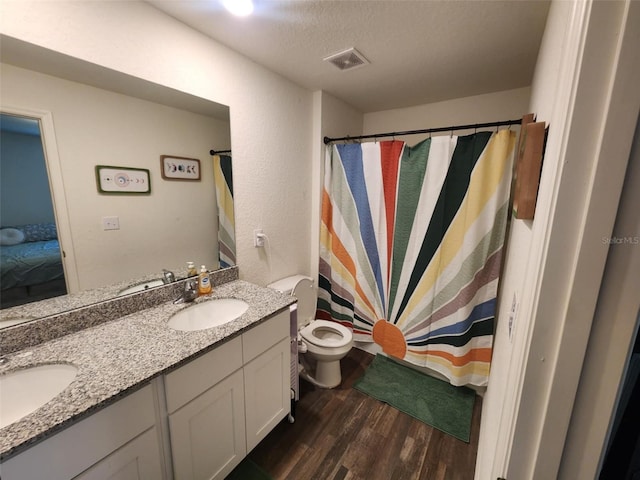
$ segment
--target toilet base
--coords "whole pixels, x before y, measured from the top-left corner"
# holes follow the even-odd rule
[[[300,377],[306,380],[319,388],[330,389],[337,387],[341,382],[341,376],[340,361],[338,360],[326,362],[320,361],[315,361],[315,368],[312,368],[308,361],[302,356],[301,361],[303,369],[300,372]],[[311,373],[313,369],[313,374]]]
[[[300,374],[300,377],[317,387],[325,389],[331,389],[337,387],[341,383],[341,379],[336,383],[335,381],[328,383],[324,383],[320,381],[309,373],[307,370],[303,370]]]
[[[341,374],[340,361],[338,360],[326,362],[318,361],[316,367],[315,378],[320,384],[327,385],[327,388],[333,388],[337,386],[341,383]]]

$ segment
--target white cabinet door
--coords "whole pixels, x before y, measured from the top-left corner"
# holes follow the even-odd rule
[[[134,439],[74,479],[79,480],[135,480],[162,479],[161,461],[159,452],[157,432],[155,426]]]
[[[169,416],[169,425],[172,449],[175,480],[200,480],[223,479],[244,457],[246,453],[244,411],[244,391],[242,370],[238,370],[179,409]]]
[[[290,341],[288,336],[244,366],[245,388],[245,403],[247,438],[247,451],[251,451],[290,411]]]

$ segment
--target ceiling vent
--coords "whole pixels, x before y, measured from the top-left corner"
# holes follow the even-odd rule
[[[324,58],[323,60],[332,64],[342,71],[357,68],[369,64],[369,61],[359,52],[354,48],[351,48]]]

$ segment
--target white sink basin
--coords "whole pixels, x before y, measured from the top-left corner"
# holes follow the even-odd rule
[[[151,288],[163,285],[164,283],[162,279],[156,279],[140,283],[123,289],[118,292],[118,296],[126,295],[128,294],[140,292]]]
[[[20,419],[36,410],[51,400],[63,391],[76,377],[78,370],[74,365],[66,364],[46,364],[13,371],[0,376],[0,429]]]
[[[171,317],[168,324],[170,328],[182,331],[197,331],[220,326],[238,318],[247,310],[249,305],[242,300],[226,298],[228,299],[214,299],[183,309]]]

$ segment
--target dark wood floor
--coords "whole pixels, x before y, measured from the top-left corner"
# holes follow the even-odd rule
[[[318,389],[302,381],[300,400],[296,407],[296,421],[291,425],[285,418],[248,456],[275,479],[308,480],[404,480],[417,479],[440,480],[473,480],[479,433],[481,398],[476,395],[470,444],[460,441],[352,388],[354,381],[360,377],[373,358],[370,354],[354,348],[342,362],[343,385],[331,390]]]

